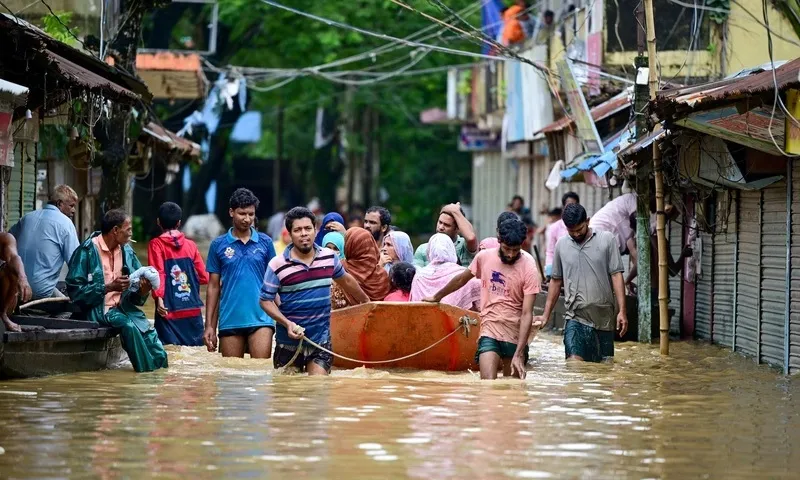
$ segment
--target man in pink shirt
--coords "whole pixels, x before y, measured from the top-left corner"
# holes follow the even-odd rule
[[[505,376],[511,375],[523,379],[526,375],[525,366],[528,359],[528,339],[532,322],[532,313],[535,296],[540,290],[540,277],[533,257],[520,249],[527,235],[527,228],[521,220],[515,218],[503,221],[498,230],[499,248],[486,249],[478,253],[468,269],[457,275],[436,294],[424,301],[438,303],[449,294],[465,286],[472,278],[481,280],[481,329],[476,358],[480,367],[481,379],[496,379],[501,364]]]
[[[562,219],[559,219],[558,221],[552,224],[547,227],[545,274],[549,278],[552,265],[556,243],[557,243],[559,239],[567,235],[568,231]],[[580,199],[577,193],[571,191],[566,193],[562,197],[562,208],[569,204],[580,204]]]

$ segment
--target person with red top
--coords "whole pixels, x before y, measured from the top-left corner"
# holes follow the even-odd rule
[[[180,230],[182,211],[180,206],[172,202],[166,202],[159,207],[157,222],[162,231],[161,235],[151,240],[148,246],[148,263],[158,271],[161,278],[160,288],[152,292],[156,302],[155,328],[162,343],[187,346],[203,346],[204,323],[201,311],[202,303],[199,290],[201,285],[208,285],[209,277],[205,265],[195,242],[186,238]]]

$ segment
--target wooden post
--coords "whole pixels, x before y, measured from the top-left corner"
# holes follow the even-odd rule
[[[660,354],[669,356],[669,319],[668,314],[669,292],[668,278],[669,274],[668,267],[665,226],[666,222],[664,207],[664,191],[661,152],[657,142],[653,141],[653,165],[655,184],[657,227],[656,226],[658,249],[659,281],[659,296],[660,344]],[[656,55],[656,41],[653,0],[644,0],[646,22],[649,71],[649,79],[650,101],[655,100],[658,89],[658,81]]]

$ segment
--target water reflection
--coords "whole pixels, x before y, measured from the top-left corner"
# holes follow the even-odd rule
[[[4,478],[62,478],[85,477],[109,479],[157,476],[167,478],[427,478],[548,478],[552,477],[629,478],[657,477],[792,478],[800,466],[797,382],[712,346],[674,344],[672,358],[661,358],[652,346],[621,344],[615,365],[565,365],[559,338],[537,338],[532,355],[536,360],[527,381],[480,382],[474,373],[392,372],[361,369],[335,372],[329,379],[275,374],[270,362],[221,358],[193,348],[171,348],[171,369],[137,376],[128,369],[0,383],[0,476]]]

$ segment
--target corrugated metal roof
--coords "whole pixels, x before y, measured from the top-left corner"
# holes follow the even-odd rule
[[[136,68],[139,70],[152,70],[181,71],[202,72],[202,68],[200,56],[196,54],[188,53],[157,52],[159,53],[138,53],[136,59]]]
[[[172,132],[153,122],[147,124],[144,130],[153,137],[166,144],[171,148],[176,149],[185,155],[188,155],[196,159],[200,157],[200,147],[198,144],[179,136]]]
[[[661,124],[657,124],[652,132],[643,138],[623,149],[617,154],[618,158],[623,158],[637,153],[645,148],[650,146],[655,141],[665,137],[667,133]]]
[[[18,60],[18,56],[14,57],[15,53],[25,52],[25,58],[30,60],[31,70],[38,54],[42,54],[51,67],[55,67],[53,72],[67,84],[83,87],[92,90],[102,90],[107,97],[113,100],[138,100],[142,98],[149,102],[151,96],[145,85],[138,79],[83,52],[53,38],[34,25],[6,14],[0,14],[0,42],[7,46],[2,55],[8,55],[10,61]],[[27,71],[24,67],[14,72],[17,76],[9,74],[9,78],[13,78],[19,83]],[[36,82],[24,82],[30,88],[36,88]]]
[[[594,121],[597,122],[609,117],[629,107],[630,105],[630,100],[626,92],[623,92],[603,103],[591,109],[590,112]],[[554,133],[565,129],[574,123],[571,117],[566,116],[548,125],[534,134],[543,133]]]
[[[665,90],[658,92],[655,102],[655,110],[660,116],[668,115],[671,111],[679,109],[696,109],[702,106],[712,105],[745,97],[774,91],[776,82],[780,90],[791,87],[800,86],[800,80],[797,75],[800,70],[800,57],[776,68],[773,75],[773,70],[765,70],[745,76],[737,77],[679,89]]]
[[[137,94],[118,84],[112,80],[97,74],[90,70],[84,68],[49,50],[42,52],[46,55],[56,69],[67,82],[87,88],[89,90],[100,90],[106,92],[112,92],[119,96],[135,100],[140,98]]]
[[[0,79],[0,93],[0,97],[5,96],[9,96],[13,99],[13,103],[18,106],[25,105],[29,91],[27,87],[22,86],[15,83]]]

